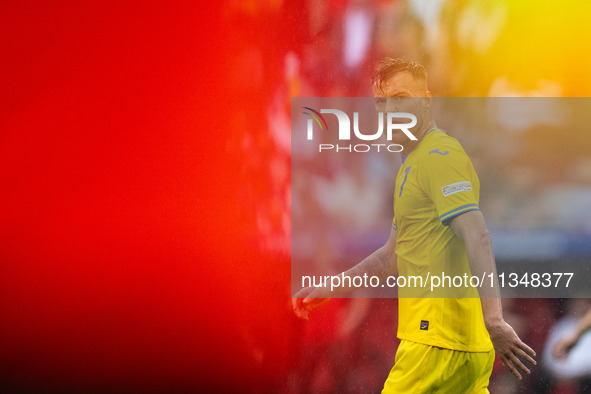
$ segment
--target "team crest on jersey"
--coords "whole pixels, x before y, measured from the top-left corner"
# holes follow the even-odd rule
[[[469,181],[462,181],[464,182],[460,182],[452,184],[442,187],[442,191],[444,196],[446,197],[453,194],[460,192],[466,191],[470,191],[472,190],[471,185]]]

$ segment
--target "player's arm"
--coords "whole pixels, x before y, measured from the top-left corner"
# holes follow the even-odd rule
[[[397,231],[393,226],[390,235],[386,243],[358,264],[343,273],[351,277],[356,276],[362,276],[366,274],[369,276],[376,276],[382,279],[384,279],[389,276],[397,274],[397,260],[395,252],[395,249],[397,237]],[[340,288],[340,292],[346,292],[352,289],[346,287]]]
[[[488,277],[492,272],[494,280],[493,286],[484,286],[479,289],[485,324],[496,352],[503,364],[517,379],[521,379],[520,371],[530,374],[530,371],[519,358],[526,360],[535,365],[537,361],[533,359],[535,352],[518,337],[512,327],[504,321],[499,288],[491,238],[485,224],[483,216],[479,210],[474,210],[462,214],[452,219],[450,226],[456,235],[465,242],[471,274],[480,278],[484,275]]]
[[[577,324],[574,330],[567,336],[557,341],[552,350],[552,354],[554,358],[559,359],[564,359],[568,354],[573,347],[578,343],[581,338],[587,331],[591,330],[591,310],[586,313],[586,314]]]
[[[397,261],[395,253],[395,248],[397,235],[397,231],[393,226],[388,240],[385,244],[352,268],[344,272],[344,275],[350,277],[367,275],[370,276],[376,276],[383,279],[390,275],[395,275],[397,272]],[[292,306],[297,316],[306,320],[310,311],[325,303],[332,297],[354,290],[344,283],[339,287],[335,287],[331,290],[330,286],[318,287],[307,287],[302,289],[295,294],[292,299]]]

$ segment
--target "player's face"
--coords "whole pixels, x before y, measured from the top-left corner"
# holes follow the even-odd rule
[[[389,112],[405,112],[414,114],[417,118],[418,122],[414,129],[421,130],[425,113],[428,108],[428,102],[418,98],[424,98],[431,97],[426,81],[415,78],[409,71],[403,71],[394,74],[382,83],[381,89],[373,85],[373,93],[375,98],[376,110],[385,114]],[[404,145],[408,142],[408,138],[401,130],[392,134],[392,142]],[[408,119],[404,118],[399,120],[401,124],[408,123]],[[397,121],[396,117],[393,121]]]

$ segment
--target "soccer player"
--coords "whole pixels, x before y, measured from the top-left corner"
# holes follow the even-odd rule
[[[394,197],[394,219],[389,239],[384,245],[344,274],[351,277],[366,274],[385,278],[391,275],[423,275],[427,272],[463,272],[479,277],[492,274],[496,281],[496,271],[491,239],[479,207],[479,181],[470,160],[457,140],[448,136],[434,124],[430,111],[430,96],[425,68],[419,64],[407,60],[386,58],[378,64],[372,80],[374,97],[379,110],[387,112],[409,112],[417,116],[417,125],[412,130],[417,140],[411,140],[401,132],[393,133],[392,141],[403,146],[403,161],[396,178]],[[383,393],[414,393],[431,392],[454,393],[486,393],[496,351],[503,364],[517,379],[522,379],[520,372],[531,373],[523,361],[535,364],[535,352],[521,340],[504,320],[498,286],[495,281],[495,286],[481,289],[471,298],[414,297],[399,287],[398,336],[401,340],[392,369],[384,385]],[[329,297],[351,290],[344,285],[332,292],[328,287],[306,287],[294,295],[293,308],[298,317],[307,318],[310,311],[323,304]]]

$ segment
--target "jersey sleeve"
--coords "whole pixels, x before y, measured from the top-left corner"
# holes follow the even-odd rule
[[[466,212],[479,209],[479,181],[469,158],[463,150],[447,150],[445,155],[438,149],[427,155],[420,171],[420,182],[425,192],[433,201],[440,220],[444,225],[448,225],[454,217]]]

